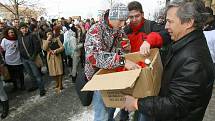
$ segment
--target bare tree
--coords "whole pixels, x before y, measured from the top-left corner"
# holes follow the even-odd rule
[[[110,2],[110,7],[114,4],[115,0],[108,0],[109,4]]]
[[[166,0],[166,6],[170,1],[171,0]]]
[[[12,13],[15,17],[15,18],[19,18],[20,14],[20,13],[24,13],[26,10],[30,8],[31,9],[38,9],[38,7],[37,6],[40,0],[0,0],[3,2],[0,2],[0,6],[4,7],[6,9]],[[23,9],[20,9],[21,8]]]

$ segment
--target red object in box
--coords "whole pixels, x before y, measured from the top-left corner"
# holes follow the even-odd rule
[[[121,45],[124,49],[126,47],[127,43],[126,41],[121,41]]]
[[[115,72],[119,72],[126,71],[128,70],[124,67],[117,67],[116,69],[115,67]]]
[[[141,65],[141,69],[142,68],[146,67],[146,64],[142,61],[137,62],[137,63],[140,67]]]

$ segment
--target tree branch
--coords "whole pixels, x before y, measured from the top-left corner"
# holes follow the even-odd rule
[[[11,7],[8,7],[2,3],[0,1],[0,6],[4,7],[6,9],[14,14],[16,14],[9,8]]]

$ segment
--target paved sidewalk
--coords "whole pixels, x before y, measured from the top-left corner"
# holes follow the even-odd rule
[[[31,92],[24,91],[20,91],[13,93],[9,92],[10,104],[10,112],[9,116],[5,119],[2,121],[93,121],[93,114],[92,107],[84,107],[81,105],[79,100],[75,91],[75,87],[72,81],[69,77],[65,77],[64,80],[64,88],[65,88],[60,95],[56,94],[54,89],[51,88],[55,85],[55,82],[50,79],[51,78],[46,77],[46,82],[47,92],[46,96],[42,97],[39,96],[37,91]],[[213,91],[213,95],[205,115],[204,120],[205,121],[215,121],[215,88]],[[0,108],[0,114],[1,112],[1,106]],[[118,116],[116,120],[117,121],[118,121]]]
[[[215,121],[215,83],[214,85],[213,94],[211,98],[210,102],[206,111],[205,116],[203,121]]]

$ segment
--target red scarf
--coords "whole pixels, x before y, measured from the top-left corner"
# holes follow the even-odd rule
[[[136,26],[133,25],[135,24],[131,24],[129,25],[132,30],[132,33],[128,34],[128,37],[130,41],[131,47],[131,52],[138,52],[140,49],[141,44],[142,46],[143,40],[144,39],[145,39],[147,35],[143,32],[139,32],[139,31],[144,25],[144,19]]]
[[[131,23],[130,26],[133,32],[134,33],[138,32],[141,28],[142,26],[143,28],[144,23],[144,19],[142,19],[142,20],[137,26],[133,26],[135,25]]]
[[[4,38],[7,38],[5,39],[12,41],[16,41],[18,39],[14,36],[15,37],[10,37],[8,36]]]

